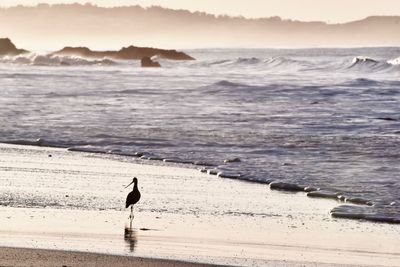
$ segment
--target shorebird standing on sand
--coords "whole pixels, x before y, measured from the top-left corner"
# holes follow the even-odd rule
[[[138,179],[135,177],[134,177],[132,182],[128,185],[125,188],[129,187],[132,183],[134,184],[133,189],[127,196],[126,201],[126,207],[127,209],[130,205],[131,207],[130,222],[130,226],[132,229],[132,222],[134,217],[133,212],[133,205],[137,203],[140,199],[141,195],[138,189]]]

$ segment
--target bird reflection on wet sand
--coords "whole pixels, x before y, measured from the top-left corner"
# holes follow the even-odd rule
[[[124,238],[125,242],[129,245],[130,252],[133,253],[136,245],[137,243],[137,237],[136,232],[133,228],[127,227],[125,227],[124,232]]]

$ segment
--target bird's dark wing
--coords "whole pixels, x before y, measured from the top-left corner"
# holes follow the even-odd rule
[[[134,189],[133,191],[129,193],[126,199],[126,208],[127,208],[131,205],[133,205],[137,203],[140,199],[141,198],[141,194],[140,194],[139,190],[135,189],[137,190]]]
[[[132,200],[133,198],[133,192],[130,192],[127,197],[126,200],[126,207],[127,209],[130,205],[134,204]]]

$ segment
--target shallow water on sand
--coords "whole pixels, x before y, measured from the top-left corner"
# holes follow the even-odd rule
[[[0,78],[2,85],[0,92],[0,142],[28,143],[42,137],[42,145],[66,147],[81,150],[133,155],[137,152],[149,159],[170,159],[183,162],[199,162],[200,166],[211,165],[227,177],[261,182],[282,181],[304,186],[313,186],[326,190],[329,196],[343,195],[343,200],[355,199],[372,205],[342,206],[336,211],[339,216],[354,216],[374,220],[400,221],[400,181],[398,164],[400,157],[400,81],[399,48],[365,48],[359,49],[239,50],[216,49],[187,51],[198,60],[186,62],[161,61],[162,69],[141,69],[137,62],[120,62],[76,60],[69,59],[69,66],[60,63],[60,59],[8,58],[0,60]],[[239,158],[240,162],[223,163],[225,159]]]

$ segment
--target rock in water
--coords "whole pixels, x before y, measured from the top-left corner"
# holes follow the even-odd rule
[[[150,57],[157,56],[160,58],[172,60],[194,60],[194,58],[182,52],[174,50],[168,50],[155,48],[143,47],[130,46],[128,47],[124,47],[118,51],[117,50],[116,57],[118,59],[126,59],[130,60],[133,59],[137,59],[145,57]]]
[[[154,48],[142,47],[130,46],[128,47],[124,47],[117,51],[94,51],[86,47],[65,47],[58,51],[52,53],[49,55],[66,56],[78,56],[87,58],[98,59],[102,59],[107,58],[125,60],[139,60],[145,57],[150,57],[157,56],[160,58],[172,60],[194,60],[194,58],[182,52],[174,50],[169,50]]]
[[[0,38],[0,56],[9,55],[18,55],[26,53],[28,53],[28,51],[23,49],[17,49],[16,47],[9,38]]]
[[[141,67],[161,67],[160,63],[156,61],[154,61],[149,57],[143,57],[141,60]]]

